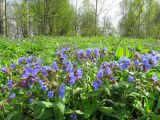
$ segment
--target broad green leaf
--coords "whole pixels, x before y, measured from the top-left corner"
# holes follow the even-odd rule
[[[127,47],[125,50],[125,55],[126,57],[130,57],[130,53]]]
[[[54,114],[53,113],[53,109],[51,108],[47,109],[49,108],[44,108],[40,111],[42,112],[37,116],[38,119],[47,120],[50,118],[53,118]]]
[[[111,107],[102,107],[98,108],[101,112],[106,113],[113,113],[114,111],[115,110]]]
[[[74,112],[81,115],[84,114],[81,110],[75,110]]]
[[[42,107],[47,108],[55,107],[56,106],[55,103],[51,102],[41,101],[36,103],[37,105]]]
[[[18,114],[19,114],[18,111],[13,111],[15,112],[10,113],[6,118],[5,120],[14,120],[12,118]]]
[[[74,112],[69,108],[65,108],[65,110],[64,114],[70,114]]]
[[[124,56],[124,52],[123,48],[118,48],[116,52],[116,56],[120,58]]]
[[[65,110],[65,104],[61,102],[57,102],[59,103],[56,103],[57,108],[64,114]]]

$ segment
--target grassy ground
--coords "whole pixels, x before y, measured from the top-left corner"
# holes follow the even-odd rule
[[[114,49],[116,49],[120,47],[129,47],[136,48],[141,50],[152,49],[156,50],[160,52],[160,47],[159,49],[160,43],[156,42],[156,40],[152,39],[131,39],[127,38],[109,37],[110,38],[104,37],[52,37],[38,36],[36,37],[32,37],[24,39],[11,40],[6,38],[0,38],[0,65],[2,65],[14,62],[20,57],[25,56],[32,54],[42,58],[43,59],[49,63],[55,59],[55,51],[58,49],[65,47],[72,47],[76,48],[85,49],[89,47],[92,48],[98,47],[101,48],[106,47]]]

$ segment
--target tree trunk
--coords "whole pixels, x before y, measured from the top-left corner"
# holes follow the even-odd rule
[[[7,21],[7,0],[5,0],[5,9],[4,13],[5,11],[4,17],[5,15],[5,26],[4,24],[5,28],[5,35],[7,38],[8,34],[8,30],[7,26],[8,28]]]
[[[98,0],[95,0],[96,3],[95,6],[96,4],[95,8],[96,6],[95,11],[95,37],[97,34],[97,22],[98,10]]]
[[[3,35],[4,31],[3,24],[4,20],[3,19],[3,0],[0,0],[0,35]]]
[[[77,23],[78,19],[77,21],[78,15],[77,17],[78,11],[78,5],[77,0],[76,1],[76,6],[75,19],[75,31],[78,36],[78,24],[77,26],[78,21]]]

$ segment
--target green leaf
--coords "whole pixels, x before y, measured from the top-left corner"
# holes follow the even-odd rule
[[[142,105],[141,101],[135,100],[133,104],[133,106],[143,113],[144,114],[145,114],[145,110]]]
[[[6,120],[10,120],[17,114],[19,113],[16,111],[15,111],[11,113],[6,117]]]
[[[126,57],[130,57],[130,53],[127,47],[125,50],[125,55]]]
[[[64,114],[65,110],[65,104],[61,102],[57,102],[59,103],[56,103],[57,108],[61,111],[62,114]]]
[[[42,112],[37,116],[38,119],[47,120],[50,118],[52,118],[54,116],[53,111],[53,109],[51,108],[46,108],[48,109],[44,108],[40,111]]]
[[[69,108],[66,108],[64,114],[70,114],[74,112]]]
[[[104,113],[113,113],[114,111],[115,110],[111,107],[100,107],[99,110]]]
[[[123,48],[118,48],[118,50],[116,52],[116,56],[120,58],[124,56],[124,52]]]
[[[18,114],[20,113],[17,111],[13,111],[15,112],[10,113],[6,118],[5,120],[14,120],[12,118]]]
[[[100,107],[99,110],[107,116],[108,116],[121,120],[121,118],[117,115],[115,110],[111,107]]]
[[[85,114],[83,112],[79,110],[75,110],[74,112],[80,115],[81,115]]]
[[[47,108],[56,107],[55,103],[51,102],[42,101],[35,103],[39,106],[44,107],[42,108]]]
[[[131,93],[127,96],[138,97],[145,97],[145,96],[139,93],[133,92]]]
[[[98,105],[97,101],[95,100],[92,102],[91,102],[87,100],[86,100],[82,102],[83,107],[83,111],[86,119],[90,117],[97,109]]]

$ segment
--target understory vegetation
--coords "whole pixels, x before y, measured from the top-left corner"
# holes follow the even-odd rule
[[[160,54],[159,43],[153,39],[135,39],[112,37],[107,38],[105,37],[50,37],[38,36],[24,39],[10,40],[5,38],[1,38],[0,45],[0,106],[0,119],[5,120],[55,120],[102,120],[124,120],[133,119],[146,120],[144,119],[156,120],[160,120],[160,85],[159,81],[160,77]]]

